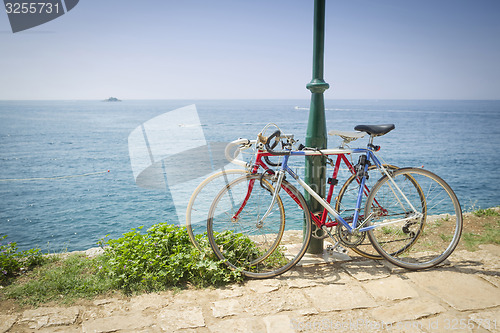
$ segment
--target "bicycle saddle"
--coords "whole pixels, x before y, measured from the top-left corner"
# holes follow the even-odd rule
[[[389,132],[395,128],[395,124],[384,124],[382,125],[358,125],[354,128],[355,130],[365,132],[372,136],[381,136],[388,133]]]

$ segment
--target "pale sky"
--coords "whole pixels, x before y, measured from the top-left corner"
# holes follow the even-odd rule
[[[161,0],[135,1],[113,0],[81,0],[73,10],[50,22],[30,30],[12,34],[6,12],[0,12],[0,99],[102,99],[113,96],[123,99],[308,99],[311,93],[304,87],[312,79],[312,46],[313,0],[189,0],[177,1]],[[500,99],[500,0],[326,0],[325,79],[331,86],[325,93],[326,99]]]

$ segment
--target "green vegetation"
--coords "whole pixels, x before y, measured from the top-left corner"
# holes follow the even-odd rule
[[[441,218],[435,221],[433,227],[440,227],[446,222],[450,222],[450,217],[447,213],[446,217]]]
[[[20,278],[17,281],[5,288],[5,297],[16,299],[22,303],[36,305],[47,303],[49,301],[56,301],[66,303],[70,303],[79,298],[89,298],[106,292],[112,289],[111,281],[103,275],[98,273],[98,267],[104,263],[103,256],[90,259],[82,255],[74,254],[64,259],[59,255],[52,256],[40,267]]]
[[[206,239],[200,235],[198,242],[208,250],[201,254],[190,242],[186,229],[164,223],[155,225],[144,234],[140,232],[141,228],[133,229],[118,239],[104,240],[100,242],[105,248],[104,254],[89,259],[85,255],[73,254],[65,258],[61,255],[44,256],[37,250],[18,252],[13,242],[1,247],[1,271],[3,288],[0,293],[0,298],[14,298],[23,303],[38,305],[50,301],[71,302],[79,298],[86,298],[121,289],[125,294],[166,290],[171,288],[216,286],[243,280],[241,272],[229,269],[213,255]],[[234,237],[233,241],[240,246],[248,246],[247,241]],[[30,272],[26,267],[31,267]]]
[[[275,246],[259,248],[249,237],[240,233],[234,233],[231,231],[225,231],[215,235],[216,241],[220,248],[222,244],[224,258],[237,267],[243,267],[247,271],[259,271],[263,269],[268,270],[274,268],[276,269],[284,266],[290,261],[285,257],[284,253],[286,249],[275,244]]]
[[[479,209],[473,212],[473,214],[477,217],[500,216],[500,214],[497,210],[490,208],[486,209]]]
[[[462,236],[465,246],[468,250],[473,251],[477,249],[478,245],[483,244],[495,244],[500,245],[500,220],[496,220],[496,225],[492,224],[487,224],[484,226],[484,230],[481,234],[477,234],[470,232],[465,232]]]
[[[464,232],[462,235],[462,240],[464,244],[466,249],[470,251],[474,251],[478,249],[478,245],[483,244],[495,244],[500,245],[500,219],[493,219],[496,221],[494,222],[487,223],[482,226],[483,231],[479,232]],[[491,218],[500,217],[500,213],[498,209],[492,208],[485,209],[478,209],[471,212],[474,217],[479,218],[483,218],[487,217]],[[475,222],[481,224],[483,222]],[[491,222],[491,219],[487,220]]]
[[[453,235],[444,234],[440,234],[439,236],[442,240],[446,242],[450,242],[453,238]]]
[[[386,235],[395,235],[404,236],[405,234],[402,229],[389,226],[383,226],[381,229],[383,234]]]
[[[167,287],[181,287],[189,284],[199,287],[218,285],[235,281],[241,281],[243,278],[241,272],[229,270],[225,264],[221,262],[209,251],[199,252],[191,243],[186,229],[167,224],[158,224],[147,230],[147,234],[140,234],[140,228],[134,229],[128,233],[124,234],[122,238],[107,241],[108,247],[105,252],[106,265],[101,267],[99,271],[111,280],[114,287],[128,293],[136,291],[154,291],[163,290]],[[199,237],[198,242],[203,247],[208,248],[207,240],[203,237]],[[233,240],[238,245],[238,238]]]
[[[7,235],[0,236],[0,285],[5,285],[13,278],[23,272],[42,264],[44,260],[40,249],[34,249],[19,252],[17,249],[17,244],[14,242],[9,242],[6,244],[2,243],[7,237]]]

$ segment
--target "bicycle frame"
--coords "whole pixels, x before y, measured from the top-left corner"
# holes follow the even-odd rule
[[[375,156],[371,150],[360,148],[353,149],[339,148],[334,149],[326,149],[321,152],[315,151],[303,151],[291,152],[291,155],[311,156],[324,154],[325,155],[337,155],[332,176],[332,179],[336,180],[339,172],[341,161],[345,164],[351,173],[355,173],[354,167],[346,156],[355,153],[366,153],[370,152],[371,159],[375,162],[376,165],[381,167],[381,163]],[[328,212],[333,213],[326,207],[330,207],[331,201],[336,183],[331,183],[328,192],[326,199],[322,199],[324,209],[320,215],[310,214],[312,220],[320,230],[322,226],[331,227],[338,225],[337,219],[327,223]],[[275,156],[267,151],[257,150],[254,164],[250,168],[252,174],[256,174],[261,166],[266,171],[271,170],[267,164],[262,161],[262,158],[266,156]],[[252,179],[248,185],[248,191],[246,196],[237,212],[233,215],[233,219],[236,220],[246,204],[251,194],[255,181]],[[303,186],[317,200],[319,197],[306,183],[302,182],[301,186]],[[368,197],[369,190],[363,181],[363,186],[360,186],[360,195],[364,194]],[[288,157],[286,160],[286,170],[295,180],[296,174],[287,166]],[[301,207],[299,200],[285,188],[285,190],[296,203]],[[359,219],[359,209],[355,211],[357,216],[356,221]],[[344,221],[345,225],[349,225],[343,219],[339,218],[338,221]],[[335,218],[339,215],[332,214]],[[358,202],[362,198],[358,196]],[[273,198],[273,206],[275,198]]]
[[[365,217],[363,224],[358,226],[361,202],[365,191],[366,175],[370,163],[365,164],[364,174],[360,181],[360,183],[355,210],[354,216],[351,224],[344,220],[336,210],[332,208],[329,202],[328,202],[319,195],[295,173],[288,165],[288,159],[292,156],[330,155],[337,154],[356,153],[365,154],[368,162],[373,161],[378,168],[382,170],[405,200],[415,212],[415,208],[402,192],[371,149],[367,148],[348,149],[324,150],[322,152],[312,151],[289,151],[289,153],[283,156],[282,164],[278,176],[277,184],[270,207],[269,208],[258,223],[261,224],[269,214],[276,201],[281,186],[281,182],[287,172],[293,178],[316,200],[323,206],[325,211],[327,211],[351,233],[355,232],[363,232],[371,230],[375,228],[403,221],[409,221],[416,216],[411,216],[404,219],[401,219],[364,227],[362,226],[369,220],[370,216]],[[327,213],[322,215],[322,220],[315,219],[315,222],[320,229],[324,226],[328,227],[334,225],[325,223]],[[337,160],[336,165],[341,163]],[[294,198],[297,203],[299,202]]]
[[[361,177],[360,184],[353,219],[351,225],[343,219],[337,211],[331,207],[330,203],[326,201],[319,195],[295,173],[288,166],[288,160],[290,156],[299,156],[318,155],[316,154],[308,154],[308,152],[295,152],[291,151],[289,155],[285,155],[281,170],[282,172],[286,172],[293,178],[316,200],[322,205],[325,211],[327,211],[350,232],[352,232],[357,229],[357,224],[359,219],[360,207],[363,195],[365,190],[366,176]],[[365,153],[368,161],[372,160],[378,168],[383,168],[380,162],[370,149],[353,149],[351,153]],[[368,227],[357,230],[361,232],[369,230],[373,228],[373,226]],[[328,227],[323,221],[320,221],[320,225],[317,226],[320,228],[324,225]],[[368,162],[364,167],[365,174],[368,169]],[[322,214],[326,219],[326,214]]]
[[[329,155],[336,155],[337,157],[332,175],[332,179],[336,180],[340,169],[341,161],[345,164],[351,173],[355,173],[354,167],[346,156],[351,154],[356,151],[340,148],[342,149],[336,149],[325,151]],[[254,163],[251,168],[251,173],[254,174],[258,172],[259,167],[261,167],[266,171],[271,170],[267,164],[262,161],[263,156],[275,156],[270,153],[258,150],[256,154],[256,158]],[[311,214],[312,219],[318,227],[323,225],[330,227],[337,225],[337,220],[330,223],[326,223],[327,217],[327,211],[325,207],[321,215],[317,216],[315,214]],[[243,204],[233,217],[236,218],[244,207],[245,203],[249,197],[254,184],[252,180],[247,195],[243,202]],[[336,184],[332,183],[329,187],[328,193],[325,201],[330,205],[333,194],[334,188]],[[300,206],[299,202],[292,193],[287,193],[293,198],[296,203]],[[307,155],[319,155],[319,153],[313,153]],[[365,191],[369,192],[368,188],[365,186]]]

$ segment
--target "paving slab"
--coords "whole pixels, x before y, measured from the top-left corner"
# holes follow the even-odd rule
[[[248,294],[241,297],[241,302],[244,306],[243,312],[251,316],[258,316],[273,315],[283,311],[293,311],[305,308],[311,308],[312,305],[304,293],[302,289],[279,289],[281,290],[266,294]]]
[[[120,331],[137,331],[142,330],[145,328],[150,327],[155,323],[152,317],[145,316],[139,313],[132,313],[130,314],[123,314],[102,318],[91,319],[83,322],[82,325],[82,333],[104,333]]]
[[[0,333],[3,333],[8,331],[16,322],[18,318],[18,315],[0,315]]]
[[[86,307],[82,312],[81,317],[83,321],[88,320],[113,316],[114,314],[118,314],[127,310],[129,304],[128,300],[124,299],[108,299],[95,300],[93,303],[96,306],[90,307]]]
[[[465,250],[455,251],[450,258],[454,266],[455,266],[459,269],[466,270],[495,271],[498,272],[500,269],[500,259],[496,252],[497,247],[493,245],[491,247],[487,247],[483,246],[481,249],[474,252],[470,252]]]
[[[244,287],[238,285],[234,285],[227,288],[219,289],[218,292],[218,297],[222,299],[228,298],[239,297],[243,295],[245,291]]]
[[[356,279],[355,279],[343,269],[339,266],[335,267],[331,267],[334,269],[326,270],[326,269],[317,275],[315,279],[318,283],[322,285],[339,284],[349,284],[358,283]]]
[[[427,332],[427,327],[423,324],[421,320],[410,320],[412,321],[407,321],[394,323],[387,327],[390,327],[384,331],[387,331],[389,328],[391,332],[405,333],[423,333]],[[439,333],[439,331],[435,331],[432,333]]]
[[[500,309],[496,309],[491,311],[483,311],[469,315],[469,317],[475,324],[474,328],[482,328],[490,332],[500,332]]]
[[[157,316],[156,323],[164,330],[168,332],[175,330],[183,329],[205,327],[205,320],[202,312],[202,308],[198,306],[191,306],[193,307],[171,308],[164,308],[160,310]]]
[[[222,318],[232,316],[242,312],[244,307],[240,302],[239,299],[233,299],[228,299],[217,301],[212,303],[212,307],[213,316],[217,318]]]
[[[172,298],[170,304],[169,302],[169,307],[172,306],[178,307],[187,306],[194,304],[205,302],[205,303],[209,303],[218,298],[219,292],[214,289],[209,288],[205,289],[189,289],[183,290],[175,294]]]
[[[279,280],[275,279],[269,279],[267,280],[250,280],[245,283],[245,286],[249,288],[251,290],[259,294],[263,294],[278,290],[279,289],[281,284]]]
[[[58,311],[58,313],[53,314],[49,316],[49,321],[48,319],[47,327],[56,326],[64,326],[71,325],[75,323],[79,315],[80,311],[78,307],[72,307],[68,308],[63,308]]]
[[[389,276],[390,272],[380,261],[372,260],[366,260],[364,261],[354,261],[341,264],[341,267],[345,269],[350,275],[359,281],[363,281],[383,278]]]
[[[381,321],[373,318],[368,314],[366,309],[353,309],[355,310],[333,311],[305,317],[293,316],[292,314],[290,323],[296,332],[368,332],[372,333],[385,332],[389,332],[388,327],[383,325]]]
[[[372,280],[362,283],[362,285],[375,300],[380,301],[391,301],[400,300],[419,297],[419,295],[412,285],[412,284],[396,276],[389,276],[389,277],[376,280]]]
[[[285,281],[289,288],[298,288],[298,289],[311,287],[319,285],[319,283],[312,279],[308,278],[293,277],[286,280]]]
[[[476,275],[487,281],[493,285],[498,288],[500,288],[500,275],[491,275],[486,272],[487,273],[480,273]]]
[[[296,311],[296,313],[300,316],[309,316],[319,314],[319,311],[313,307],[311,306],[312,307],[308,307],[302,308]]]
[[[391,324],[409,321],[413,321],[424,317],[441,313],[446,311],[446,309],[438,303],[428,300],[407,300],[396,303],[389,303],[389,305],[384,305],[374,309],[371,312],[372,317],[376,318],[381,321],[387,324]]]
[[[463,311],[488,308],[500,305],[500,289],[477,276],[448,270],[437,270],[433,271],[427,271],[413,272],[406,274],[410,279],[418,285],[443,300],[457,310]]]
[[[342,285],[338,284],[339,285],[330,285],[308,288],[307,291],[307,295],[318,311],[323,312],[364,308],[370,308],[378,305],[375,301],[361,286],[354,284],[346,284]]]
[[[78,307],[72,306],[74,307],[63,308],[65,307],[42,307],[37,309],[24,311],[21,320],[20,318],[20,323],[28,324],[30,328],[35,329],[39,329],[43,327],[70,325],[74,324],[79,315],[80,311]]]
[[[452,310],[452,311],[443,312],[435,316],[430,316],[417,321],[427,333],[456,332],[484,333],[491,332],[497,332],[495,330],[494,322],[488,325],[487,315],[481,316],[482,312],[470,314],[462,312],[457,312]],[[485,327],[485,326],[494,330],[489,332]],[[476,318],[477,323],[473,318]],[[479,321],[482,325],[478,324]]]
[[[172,302],[170,293],[152,293],[148,294],[141,295],[134,297],[130,300],[129,305],[130,310],[139,311],[143,311],[147,309],[151,309],[156,310],[162,308],[166,306]]]
[[[276,315],[272,316],[268,316],[263,318],[263,321],[266,327],[266,332],[269,333],[294,333],[296,332],[291,325],[289,316],[285,315]]]
[[[33,332],[40,333],[82,333],[82,328],[76,325],[71,325],[73,326],[65,326],[49,327],[45,327],[35,331]],[[16,333],[25,332],[27,331],[22,331],[12,330],[8,332],[11,333]],[[137,332],[133,332],[136,333],[140,333],[139,331]],[[119,333],[125,333],[123,331]],[[29,331],[30,333],[34,331]],[[151,333],[153,332],[149,332],[147,333]]]
[[[395,328],[402,325],[407,323],[416,326],[420,329],[420,332],[434,333],[449,332],[454,332],[451,330],[444,330],[445,325],[445,321],[447,322],[453,317],[449,313],[445,311],[435,315],[431,315],[427,317],[417,320],[402,322],[401,324],[397,323],[391,325]]]
[[[225,333],[229,332],[236,333],[262,332],[266,332],[266,326],[261,318],[249,317],[247,318],[232,318],[219,321],[213,324],[208,325],[209,332],[218,333]]]

